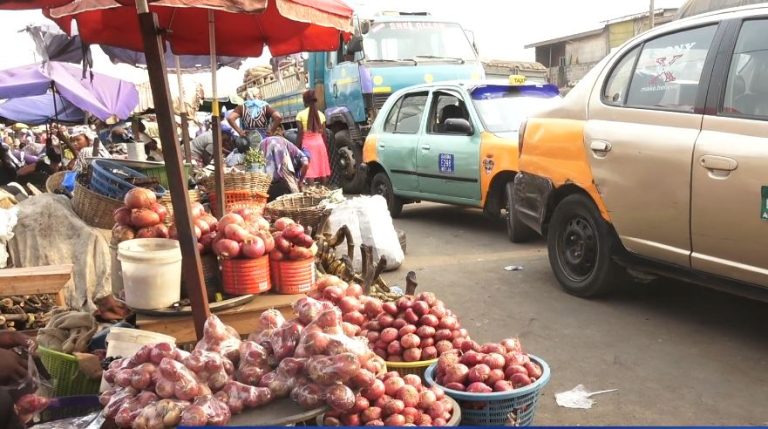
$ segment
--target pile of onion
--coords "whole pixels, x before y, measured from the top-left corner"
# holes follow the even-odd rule
[[[276,244],[269,254],[271,260],[300,260],[312,258],[317,254],[317,246],[311,236],[305,233],[305,228],[288,217],[283,217],[276,220],[274,224],[275,231],[272,235]]]
[[[123,206],[114,211],[113,215],[115,224],[112,230],[112,243],[115,244],[135,238],[169,238],[169,229],[163,223],[168,215],[167,209],[163,205],[158,203],[154,192],[146,188],[136,187],[126,193]]]
[[[269,231],[270,225],[262,216],[247,208],[240,208],[225,215],[219,220],[217,231],[211,232],[208,237],[201,239],[204,245],[210,245],[214,253],[222,258],[233,259],[253,259],[265,256],[275,247],[275,241]]]
[[[436,371],[436,382],[447,389],[477,393],[485,393],[511,391],[529,385],[542,376],[542,368],[536,363],[532,361],[528,355],[522,352],[520,341],[514,337],[497,343],[488,343],[480,345],[473,341],[465,341],[461,346],[461,350],[445,354],[439,358]]]
[[[198,202],[191,203],[191,216],[193,220],[193,228],[197,241],[198,239],[197,247],[200,254],[208,254],[211,250],[212,240],[218,229],[218,221],[214,216],[206,212],[204,207]],[[175,224],[169,228],[169,238],[178,239],[178,232]]]
[[[392,371],[378,377],[369,387],[363,389],[355,395],[354,406],[345,412],[341,412],[333,408],[326,413],[323,419],[323,426],[399,426],[412,425],[419,426],[445,426],[452,416],[453,410],[453,402],[447,397],[442,389],[436,386],[428,388],[423,385],[421,379],[418,375],[410,374],[401,377],[397,372]]]

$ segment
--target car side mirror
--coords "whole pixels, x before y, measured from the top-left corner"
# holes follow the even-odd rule
[[[363,50],[363,38],[359,35],[354,35],[351,39],[347,47],[347,55],[353,55]]]
[[[367,34],[370,30],[370,26],[371,22],[367,20],[364,20],[360,22],[360,30],[361,34]]]
[[[468,120],[461,118],[450,118],[445,120],[445,129],[446,133],[464,135],[472,135],[473,131],[472,127]]]

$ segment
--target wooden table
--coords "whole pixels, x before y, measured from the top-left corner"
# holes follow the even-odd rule
[[[283,426],[291,424],[299,423],[314,419],[325,412],[328,407],[321,407],[311,410],[305,410],[288,398],[283,398],[270,403],[263,407],[246,411],[238,415],[233,415],[227,426],[240,426],[244,427],[267,426]]]
[[[306,295],[295,295],[265,294],[257,297],[251,302],[235,308],[220,311],[215,313],[225,324],[234,327],[243,337],[259,329],[259,317],[262,312],[271,308],[277,309],[288,319],[293,317],[292,304]],[[139,329],[162,333],[176,338],[177,344],[193,343],[197,341],[192,317],[188,315],[182,316],[171,316],[165,317],[149,316],[138,314],[136,322]]]

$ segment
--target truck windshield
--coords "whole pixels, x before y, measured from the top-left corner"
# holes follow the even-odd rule
[[[514,91],[495,96],[478,98],[473,93],[473,103],[486,129],[493,133],[517,132],[522,121],[532,114],[556,105],[562,99],[559,95],[548,93],[529,93]]]
[[[366,59],[370,61],[390,61],[407,60],[419,62],[438,61],[454,61],[463,62],[476,60],[476,56],[473,48],[460,25],[453,23],[404,21],[406,22],[383,22],[373,23],[370,30],[364,37],[363,45]]]

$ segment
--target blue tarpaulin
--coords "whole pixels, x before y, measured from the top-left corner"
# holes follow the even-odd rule
[[[51,92],[41,95],[12,99],[0,104],[0,118],[3,118],[9,122],[20,122],[31,125],[37,125],[56,120],[59,122],[70,123],[82,123],[84,120],[84,112],[58,94],[54,104],[54,96]]]

